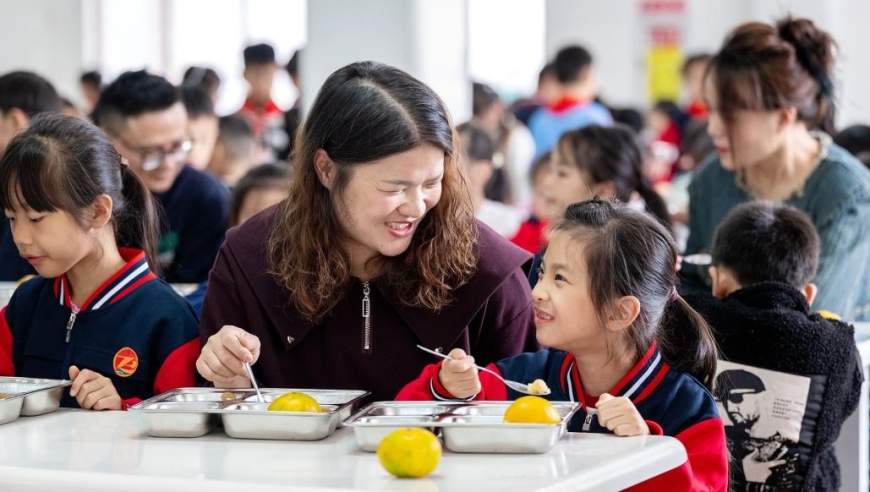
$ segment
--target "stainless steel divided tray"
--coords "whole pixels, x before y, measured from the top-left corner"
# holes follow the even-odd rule
[[[344,419],[357,409],[361,400],[369,392],[358,390],[295,389],[285,388],[260,388],[267,403],[259,403],[254,389],[179,388],[156,396],[127,408],[142,415],[148,435],[155,437],[198,437],[209,433],[221,422],[227,435],[235,438],[293,440],[318,440],[329,436]],[[287,392],[300,392],[310,395],[320,404],[323,413],[289,412],[267,411],[268,403]]]
[[[446,449],[454,452],[477,453],[544,453],[550,450],[567,430],[567,424],[581,405],[570,402],[551,402],[563,419],[557,424],[515,424],[502,422],[505,412],[512,402],[377,402],[369,405],[344,422],[345,426],[352,427],[359,447],[365,451],[374,452],[383,438],[392,431],[405,427],[423,427],[435,432],[440,431]]]
[[[8,423],[17,419],[20,415],[33,416],[48,413],[58,409],[64,388],[71,385],[71,381],[67,380],[43,379],[15,377],[0,377],[0,424]]]

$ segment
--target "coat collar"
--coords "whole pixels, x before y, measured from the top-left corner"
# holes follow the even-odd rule
[[[628,398],[636,404],[646,398],[655,388],[670,368],[664,361],[656,343],[654,341],[645,354],[632,368],[608,393],[614,396],[623,396]],[[586,404],[582,384],[574,355],[568,354],[562,364],[560,375],[560,383],[563,393],[567,394],[572,401],[580,402],[585,410]]]
[[[785,309],[797,311],[806,314],[810,314],[810,307],[805,297],[799,290],[785,283],[773,282],[761,282],[735,291],[722,300],[726,302],[735,302],[759,309]]]
[[[55,279],[53,287],[56,298],[60,304],[76,312],[93,311],[98,310],[114,303],[126,296],[149,281],[156,279],[147,262],[144,251],[130,248],[119,248],[120,256],[127,262],[108,279],[80,306],[75,306],[72,302],[71,286],[65,273]]]

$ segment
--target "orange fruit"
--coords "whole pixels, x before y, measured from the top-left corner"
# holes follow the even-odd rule
[[[561,417],[559,413],[549,401],[539,396],[523,396],[512,403],[505,412],[504,419],[504,423],[517,423],[556,424],[561,422]]]
[[[268,411],[301,412],[307,412],[318,413],[322,411],[320,406],[316,400],[307,394],[301,393],[291,392],[280,396],[271,402],[267,408]]]
[[[429,474],[438,466],[442,453],[442,447],[440,442],[434,434],[426,429],[416,428],[403,428],[392,432],[383,439],[378,447],[377,454],[380,462],[384,469],[393,475],[400,478],[420,478]]]

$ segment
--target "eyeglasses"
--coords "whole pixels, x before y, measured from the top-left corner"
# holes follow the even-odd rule
[[[188,156],[194,143],[188,139],[174,144],[169,150],[157,149],[144,149],[132,145],[120,136],[114,136],[117,140],[134,153],[138,155],[142,169],[147,172],[153,171],[159,168],[167,157],[176,163],[184,161]]]

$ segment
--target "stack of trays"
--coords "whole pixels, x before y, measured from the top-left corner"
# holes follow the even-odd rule
[[[344,425],[353,428],[358,445],[363,451],[374,452],[384,437],[392,431],[405,427],[422,427],[434,432],[440,431],[445,446],[449,451],[467,453],[544,453],[550,450],[564,434],[572,417],[580,407],[580,403],[566,402],[551,402],[563,419],[557,424],[519,424],[502,422],[505,412],[512,402],[375,402],[344,421]]]
[[[127,408],[142,415],[147,434],[154,437],[198,437],[209,433],[221,422],[228,436],[235,438],[293,440],[320,440],[332,434],[338,425],[354,411],[368,392],[359,390],[290,389],[280,388],[260,388],[267,403],[259,403],[254,389],[179,388],[156,396]],[[267,411],[268,403],[287,392],[301,392],[313,397],[323,409],[321,413]]]
[[[20,416],[35,416],[51,412],[58,409],[64,388],[72,385],[71,381],[65,380],[42,379],[13,377],[0,377],[0,424],[12,422]]]

